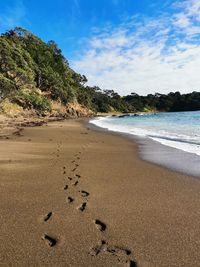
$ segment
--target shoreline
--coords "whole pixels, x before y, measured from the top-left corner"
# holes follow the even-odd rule
[[[142,137],[135,135],[127,133],[109,130],[106,128],[101,127],[92,123],[88,121],[88,124],[98,131],[107,132],[118,136],[122,136],[138,144],[138,156],[140,159],[150,163],[184,175],[188,175],[198,179],[200,178],[200,156],[192,153],[186,152],[180,149],[175,148],[162,144],[147,137]],[[187,165],[183,164],[187,161]]]
[[[137,153],[138,147],[136,143],[121,136],[107,132],[100,132],[88,127],[86,120],[69,120],[59,122],[54,122],[38,127],[24,128],[22,136],[0,141],[1,148],[0,157],[0,215],[2,227],[0,249],[0,262],[5,265],[20,266],[81,266],[114,267],[135,266],[143,267],[190,266],[197,266],[200,259],[199,251],[200,247],[199,243],[200,237],[199,227],[200,183],[197,179],[162,168],[139,159]]]

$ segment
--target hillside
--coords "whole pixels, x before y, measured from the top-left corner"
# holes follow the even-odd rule
[[[18,111],[22,109],[34,111],[40,115],[46,115],[59,110],[63,113],[67,111],[75,114],[77,109],[80,114],[90,114],[99,111],[107,111],[104,107],[106,101],[104,96],[96,88],[84,87],[85,82],[87,81],[86,77],[79,74],[72,70],[58,47],[54,41],[44,42],[39,38],[28,31],[21,28],[16,28],[0,36],[0,98],[2,110],[7,110],[11,107]],[[111,105],[108,109],[112,109]]]
[[[5,33],[0,36],[0,110],[4,113],[16,116],[16,114],[44,116],[89,116],[98,112],[108,112],[113,111],[126,112],[149,111],[172,111],[195,110],[200,109],[200,93],[196,92],[189,94],[182,95],[178,92],[166,95],[160,94],[141,96],[134,93],[130,95],[122,97],[112,90],[102,90],[98,87],[85,86],[87,79],[85,76],[77,73],[71,69],[67,61],[54,41],[44,42],[39,38],[27,30],[18,27]]]
[[[60,106],[63,106],[70,102],[75,101],[78,88],[81,87],[82,77],[70,69],[68,63],[62,55],[61,52],[55,43],[51,41],[46,44],[40,39],[24,29],[16,28],[0,36],[0,86],[1,106],[4,107],[5,100],[16,105],[28,110],[34,110],[39,114],[47,114],[52,112],[53,110],[54,103],[60,103]]]

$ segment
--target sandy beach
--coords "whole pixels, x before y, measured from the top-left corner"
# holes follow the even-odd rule
[[[123,137],[104,132],[95,131],[78,120],[68,120],[60,122],[53,122],[39,127],[27,128],[20,132],[20,136],[11,136],[7,139],[0,139],[0,266],[51,266],[90,267],[94,266],[103,267],[129,266],[150,267],[168,267],[183,266],[196,267],[200,266],[200,181],[196,178],[180,174],[138,159],[137,146],[134,142]]]

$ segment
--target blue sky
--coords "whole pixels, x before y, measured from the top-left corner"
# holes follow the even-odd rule
[[[182,92],[199,91],[200,87],[199,71],[200,67],[200,1],[196,0],[102,0],[39,0],[0,0],[0,32],[16,26],[21,26],[31,31],[46,41],[51,40],[56,41],[73,68],[88,77],[89,85],[97,85],[103,88],[114,89],[122,95],[132,92],[143,94],[159,92],[164,93],[178,90]]]
[[[100,29],[110,25],[117,27],[122,21],[128,17],[138,13],[145,14],[149,16],[154,16],[154,8],[150,0],[143,0],[141,5],[141,0],[86,0],[36,0],[0,0],[0,31],[2,32],[17,25],[19,25],[33,32],[46,41],[53,39],[58,43],[66,57],[73,60],[76,55],[82,47],[84,39],[92,37],[95,32],[95,28]],[[158,6],[162,5],[162,1],[158,1]]]

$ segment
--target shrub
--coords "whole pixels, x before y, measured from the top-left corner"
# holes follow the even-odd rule
[[[29,92],[19,91],[13,99],[13,101],[24,108],[31,109],[35,109],[39,114],[43,114],[47,112],[51,112],[51,106],[50,102],[45,96],[41,95],[38,93],[33,91]]]
[[[7,95],[11,94],[10,93],[15,91],[16,89],[15,83],[12,81],[8,79],[1,74],[0,75],[0,101],[7,97]]]

